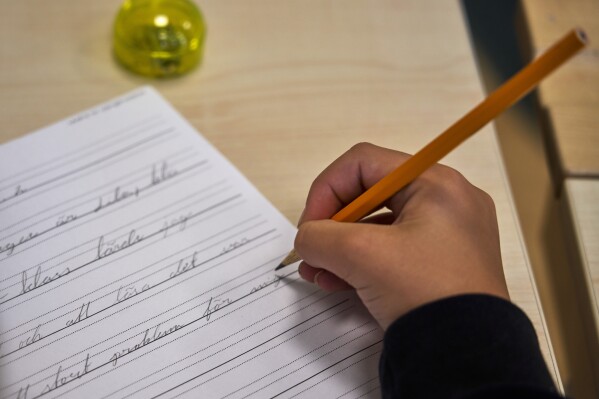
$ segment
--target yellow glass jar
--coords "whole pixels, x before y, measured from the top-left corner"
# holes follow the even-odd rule
[[[125,0],[118,13],[114,24],[113,39],[114,53],[118,61],[128,69],[136,73],[150,77],[167,77],[180,75],[189,71],[198,65],[201,59],[206,30],[204,19],[198,7],[192,2],[188,0]]]

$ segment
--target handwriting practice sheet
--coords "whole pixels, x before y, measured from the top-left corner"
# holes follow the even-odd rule
[[[9,398],[345,398],[379,397],[378,364],[383,334],[353,293],[329,294],[300,279],[294,266],[275,274],[274,268],[292,247],[295,229],[265,198],[152,88],[144,87],[0,147],[0,398]]]

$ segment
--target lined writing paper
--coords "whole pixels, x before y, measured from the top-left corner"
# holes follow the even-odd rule
[[[352,293],[329,294],[301,280],[293,268],[278,276],[272,270],[292,246],[295,228],[262,197],[250,183],[151,88],[143,88],[0,147],[0,398],[188,398],[295,397],[359,398],[380,396],[377,368],[383,334]]]

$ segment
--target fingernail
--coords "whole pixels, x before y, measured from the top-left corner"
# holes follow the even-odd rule
[[[319,282],[318,284],[318,279],[320,275],[325,271],[323,270],[321,270],[317,272],[314,276],[314,282],[313,280],[314,284],[315,284],[320,287]]]
[[[303,272],[304,266],[303,267],[304,263],[302,262],[301,262],[298,267],[298,273],[301,277],[305,279]]]

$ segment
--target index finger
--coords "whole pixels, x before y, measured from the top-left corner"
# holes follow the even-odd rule
[[[328,219],[361,194],[408,159],[410,155],[397,151],[384,148],[368,143],[361,143],[354,146],[331,164],[316,178],[311,187],[306,202],[306,206],[298,224],[311,220]]]

